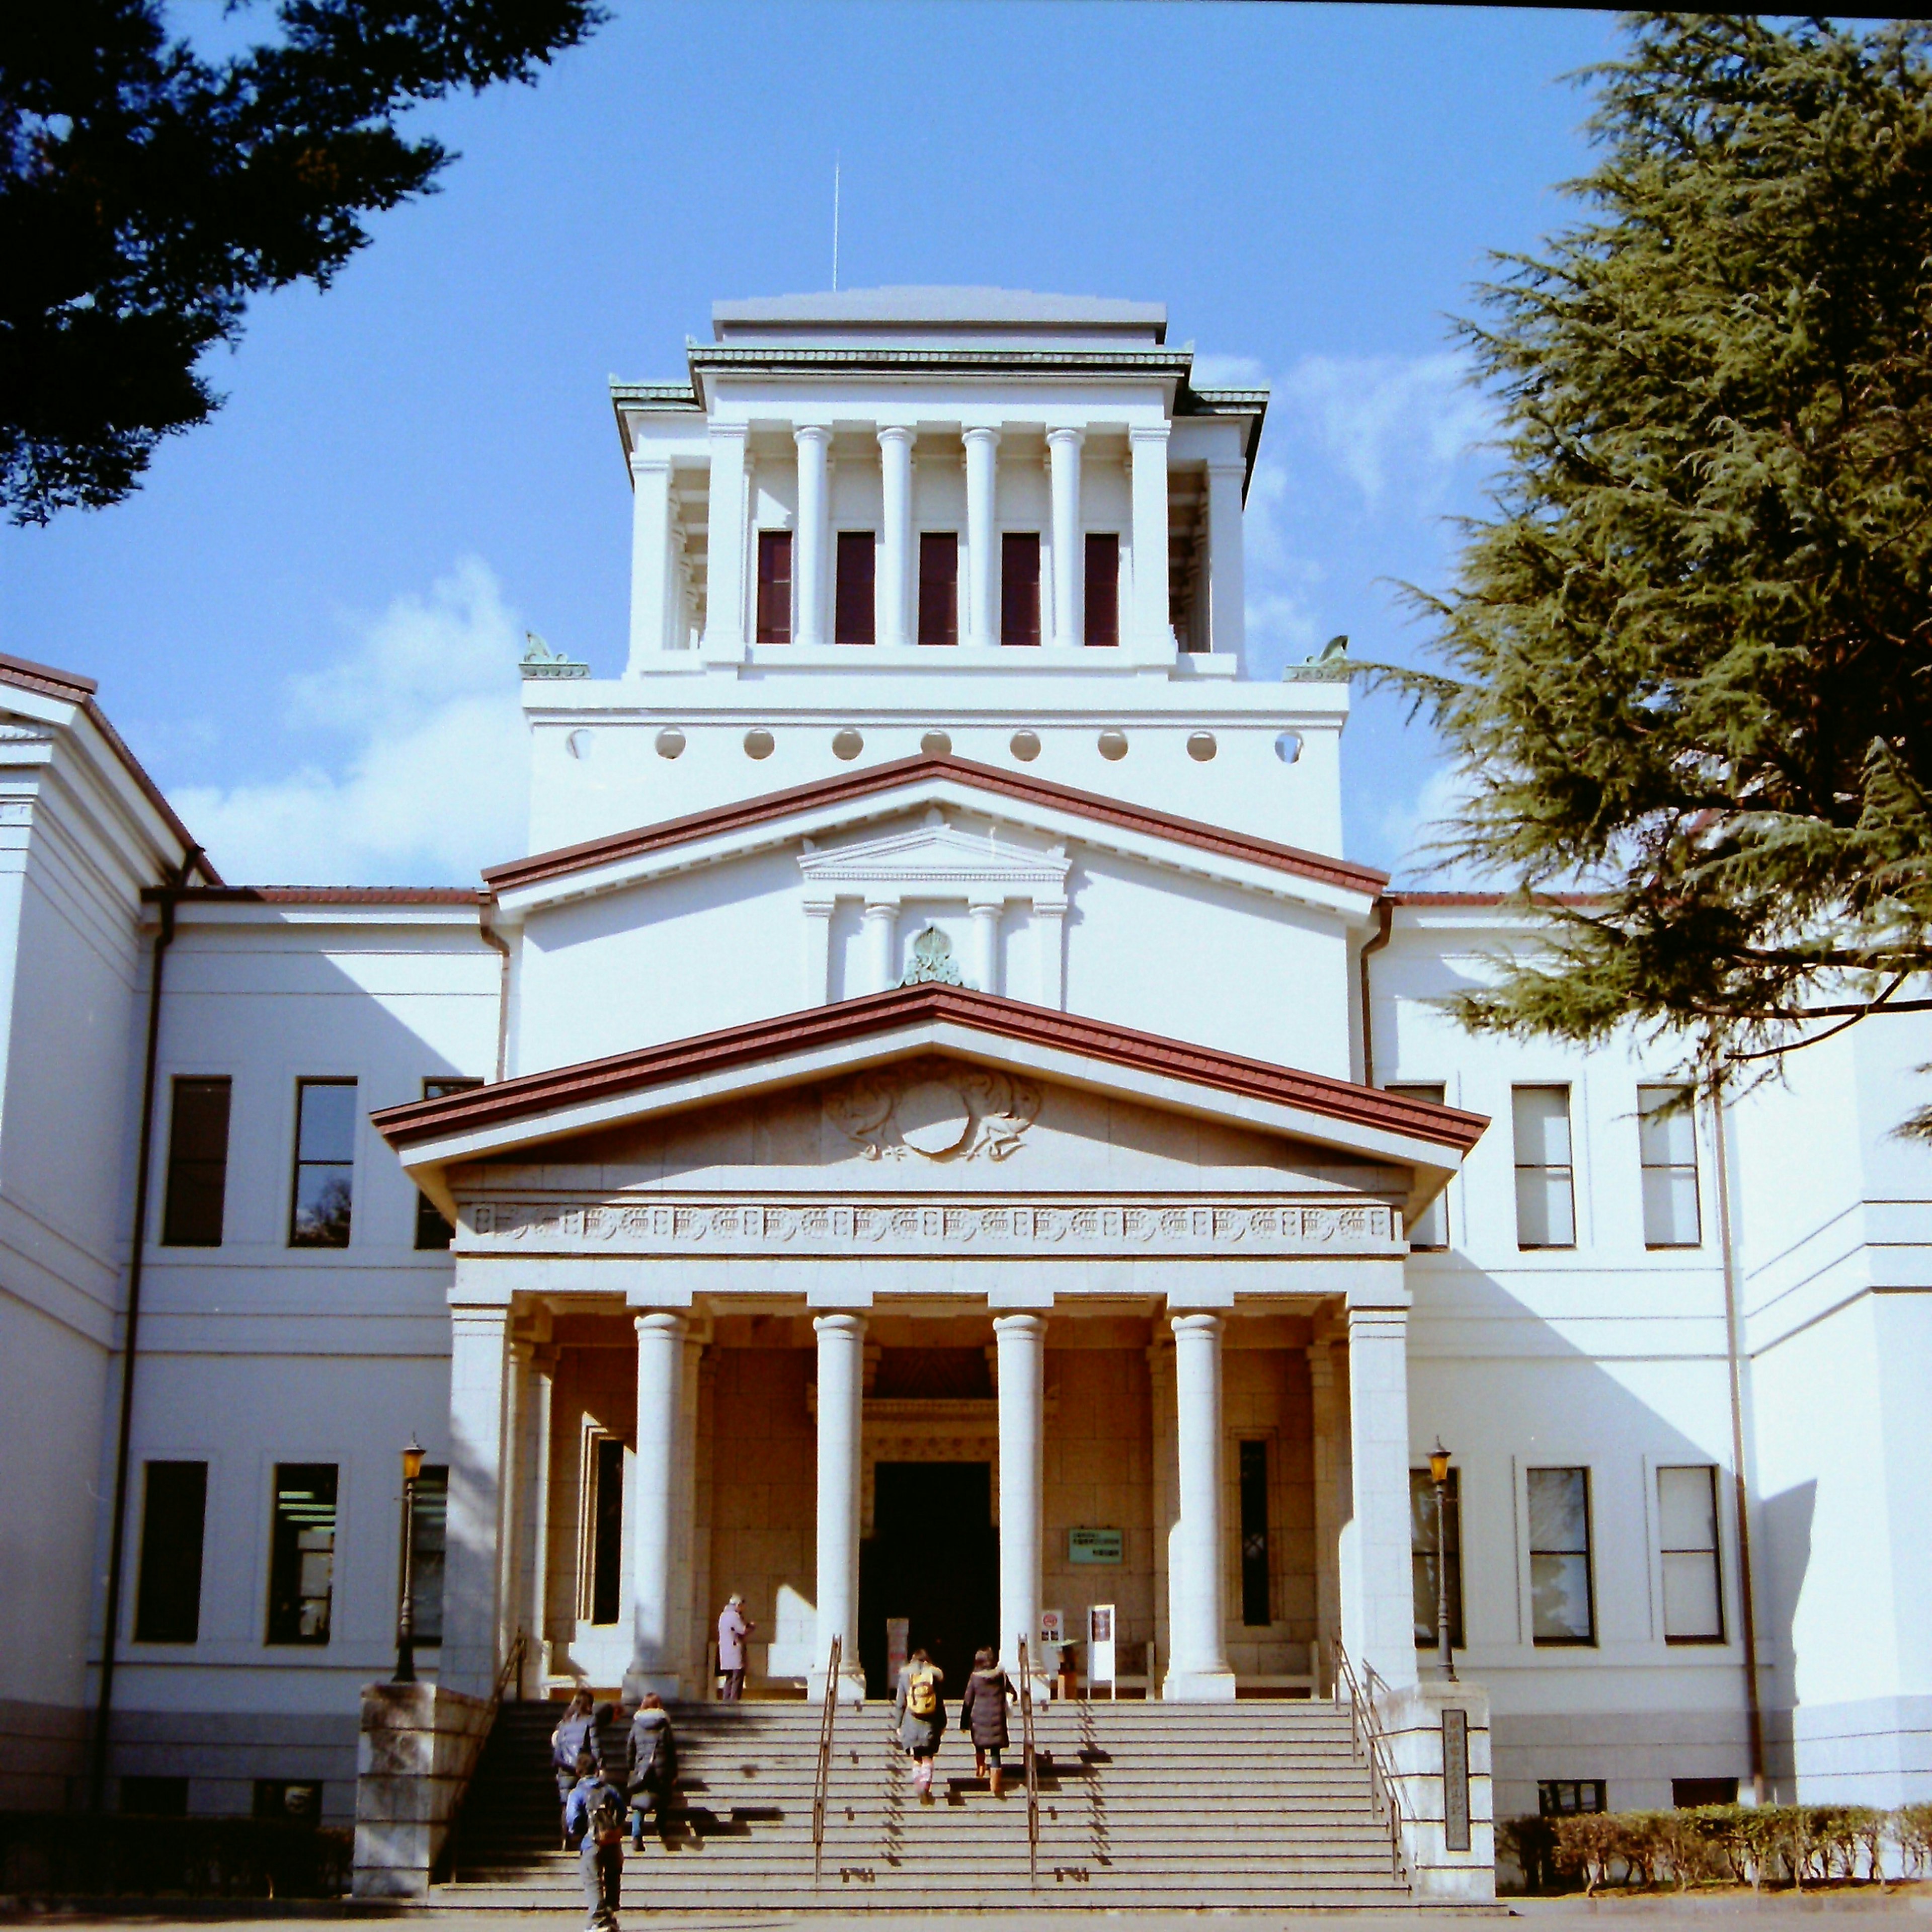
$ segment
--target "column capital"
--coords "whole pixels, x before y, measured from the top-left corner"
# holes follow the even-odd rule
[[[996,448],[1000,440],[1000,430],[997,428],[983,425],[966,427],[962,431],[962,441],[970,446],[976,442],[982,446]]]
[[[1185,1334],[1219,1336],[1223,1325],[1222,1317],[1218,1313],[1209,1312],[1190,1312],[1174,1314],[1170,1316],[1170,1327],[1177,1336]]]
[[[1164,443],[1170,440],[1171,425],[1165,422],[1159,424],[1136,424],[1130,426],[1128,432],[1130,443]]]
[[[862,916],[866,919],[883,918],[888,916],[896,916],[902,908],[902,896],[896,891],[890,895],[868,892],[864,901]]]
[[[628,466],[634,478],[647,474],[667,474],[673,469],[673,461],[670,453],[645,448],[632,449],[628,457]]]
[[[687,1326],[686,1316],[674,1312],[658,1310],[640,1313],[634,1317],[634,1328],[640,1337],[648,1333],[676,1339],[682,1336]]]
[[[1232,476],[1245,478],[1248,467],[1246,460],[1241,456],[1218,454],[1206,458],[1204,466],[1206,472],[1211,476]]]
[[[875,431],[877,440],[882,447],[891,443],[898,443],[909,446],[916,441],[916,430],[911,426],[899,424],[880,425]]]
[[[742,445],[748,439],[749,426],[748,423],[712,421],[707,426],[707,434],[712,442],[735,441]]]
[[[829,425],[808,423],[793,424],[792,434],[796,443],[802,444],[815,442],[829,446],[833,433]]]
[[[1046,442],[1050,446],[1058,446],[1078,448],[1084,443],[1085,431],[1082,428],[1063,425],[1050,428],[1046,433]]]
[[[1040,1335],[1044,1333],[1046,1325],[1046,1316],[1036,1312],[1016,1312],[995,1316],[992,1323],[997,1334],[1021,1336]]]
[[[863,1336],[868,1318],[863,1312],[850,1310],[828,1312],[813,1316],[813,1325],[815,1333]]]

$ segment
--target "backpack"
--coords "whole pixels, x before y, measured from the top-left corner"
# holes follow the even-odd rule
[[[608,1783],[601,1785],[596,1798],[589,1810],[587,1835],[598,1844],[609,1844],[620,1840],[623,1834],[626,1810],[619,1794]]]
[[[916,1670],[909,1674],[907,1708],[911,1715],[922,1719],[931,1718],[938,1713],[938,1700],[934,1678],[928,1670]]]

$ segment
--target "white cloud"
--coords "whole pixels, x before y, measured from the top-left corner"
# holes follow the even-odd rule
[[[313,763],[268,782],[178,789],[170,800],[226,878],[236,883],[324,884],[472,883],[480,867],[522,852],[527,820],[530,745],[520,704],[522,632],[488,565],[466,557],[424,598],[405,595],[364,627],[355,648],[333,664],[289,681],[289,722],[308,735],[336,734],[346,746],[339,760]]]
[[[1196,355],[1192,362],[1191,385],[1196,388],[1246,388],[1264,383],[1266,379],[1263,364],[1256,358],[1244,356],[1210,353]]]
[[[1378,829],[1383,850],[1394,855],[1390,869],[1399,881],[1424,881],[1440,890],[1459,887],[1492,888],[1496,881],[1474,875],[1468,866],[1443,865],[1441,853],[1431,849],[1462,813],[1471,794],[1466,775],[1458,767],[1438,761],[1430,770],[1417,790],[1406,797],[1390,796],[1385,802]]]
[[[1439,502],[1473,446],[1489,434],[1493,418],[1484,397],[1466,385],[1461,359],[1450,353],[1420,357],[1304,358],[1276,388],[1276,408],[1291,418],[1288,441],[1310,440],[1355,488],[1368,508],[1378,510],[1395,489],[1424,506]]]

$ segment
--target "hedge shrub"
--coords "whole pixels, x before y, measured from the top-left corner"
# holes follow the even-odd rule
[[[99,1898],[172,1894],[199,1898],[336,1898],[347,1891],[352,1856],[352,1832],[283,1820],[232,1817],[91,1816],[69,1814],[0,1814],[0,1894],[16,1897]]]

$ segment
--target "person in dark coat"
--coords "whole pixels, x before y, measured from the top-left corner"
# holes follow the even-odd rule
[[[1006,1704],[1016,1694],[991,1648],[982,1648],[976,1654],[973,1670],[962,1699],[960,1728],[970,1739],[975,1751],[976,1776],[990,1776],[992,1795],[998,1798],[1005,1796],[1001,1755],[1009,1744]]]
[[[947,1720],[943,1694],[944,1676],[922,1648],[914,1650],[899,1676],[896,1692],[893,1714],[898,1741],[916,1762],[915,1783],[921,1804],[931,1804],[933,1762]]]
[[[592,1699],[588,1690],[579,1690],[573,1696],[565,1715],[550,1736],[553,1762],[560,1804],[566,1805],[579,1780],[577,1764],[580,1753],[589,1752],[594,1770],[602,1768],[602,1747]]]
[[[676,1783],[677,1774],[676,1743],[669,1718],[658,1694],[646,1690],[642,1694],[628,1735],[626,1784],[630,1809],[633,1851],[642,1851],[645,1815],[654,1804],[662,1821]]]

